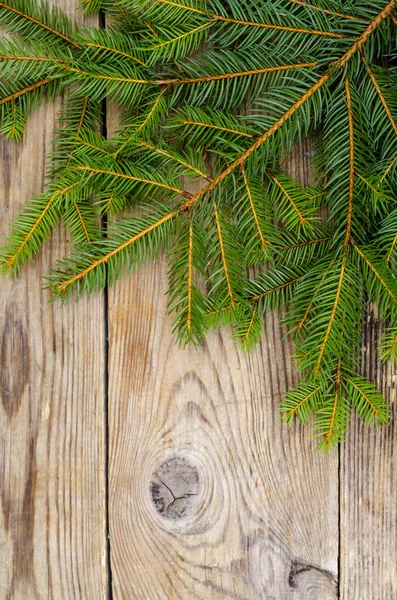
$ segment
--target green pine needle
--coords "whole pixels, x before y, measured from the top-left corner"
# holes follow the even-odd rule
[[[264,312],[283,310],[283,322],[293,339],[301,381],[287,394],[280,408],[289,426],[296,416],[303,424],[313,415],[319,447],[326,451],[343,441],[353,410],[365,423],[386,424],[391,413],[375,385],[359,375],[362,334],[368,302],[375,304],[385,325],[380,349],[382,358],[397,361],[397,213],[395,208],[397,175],[397,101],[395,0],[351,1],[242,0],[82,0],[84,13],[103,11],[109,24],[106,29],[79,27],[60,10],[32,0],[0,1],[0,19],[9,34],[0,41],[0,133],[7,139],[20,141],[32,110],[66,90],[66,108],[60,113],[48,166],[49,188],[31,201],[13,224],[0,256],[1,270],[14,275],[38,252],[60,218],[66,225],[73,240],[73,253],[54,266],[46,281],[54,297],[65,301],[114,283],[123,273],[166,250],[169,258],[169,311],[173,316],[173,329],[178,343],[200,345],[208,328],[230,324],[234,340],[248,350],[261,339]],[[282,170],[290,149],[310,134],[315,140],[313,166],[317,187],[304,187]],[[101,106],[104,99],[122,108],[121,126],[112,139],[101,136]],[[101,216],[112,215],[108,229],[101,226]]]

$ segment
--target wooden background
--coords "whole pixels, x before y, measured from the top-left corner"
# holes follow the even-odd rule
[[[282,396],[296,381],[290,346],[284,342],[278,316],[268,316],[260,345],[248,355],[235,347],[225,331],[212,333],[200,350],[176,348],[166,313],[167,266],[162,259],[125,278],[108,291],[62,308],[47,303],[48,293],[40,289],[41,276],[68,250],[69,241],[61,226],[37,258],[16,281],[1,281],[0,327],[0,600],[165,600],[169,599],[298,600],[395,600],[397,596],[397,450],[395,426],[375,431],[353,420],[344,446],[327,456],[316,453],[310,427],[286,429],[276,411]],[[43,188],[45,164],[60,101],[36,110],[21,144],[2,141],[0,240],[22,205]],[[379,384],[394,405],[397,372],[389,365],[380,366],[375,352],[377,333],[375,315],[369,316],[363,351],[363,371]],[[306,182],[310,147],[300,147],[289,159],[288,170]],[[74,0],[58,0],[57,4],[75,16]]]

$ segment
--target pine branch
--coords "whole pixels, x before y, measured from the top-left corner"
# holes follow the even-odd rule
[[[235,298],[234,291],[232,286],[228,263],[226,256],[224,236],[218,209],[217,208],[216,203],[214,203],[213,207],[216,224],[217,231],[222,262],[224,274],[225,279],[227,288],[227,292],[230,299],[230,304],[233,311],[235,308]]]
[[[84,12],[104,11],[112,25],[103,30],[75,26],[61,11],[31,0],[9,0],[0,4],[2,23],[13,36],[0,42],[0,132],[9,139],[20,139],[30,111],[43,100],[71,88],[55,134],[55,146],[49,161],[48,190],[33,200],[15,222],[0,258],[3,271],[14,273],[35,254],[60,218],[73,236],[74,250],[48,276],[48,288],[63,301],[93,292],[110,283],[165,249],[169,250],[169,311],[173,316],[172,328],[178,342],[200,344],[208,328],[229,323],[234,337],[247,351],[261,339],[264,312],[284,310],[283,322],[294,339],[298,369],[303,373],[298,386],[287,394],[281,410],[289,426],[296,416],[304,423],[313,413],[321,448],[327,451],[342,441],[353,409],[365,422],[386,423],[390,412],[379,390],[359,375],[361,335],[368,300],[376,305],[387,330],[380,346],[382,358],[397,360],[397,286],[394,275],[397,264],[397,212],[395,208],[397,175],[397,86],[392,62],[395,42],[394,0],[351,5],[298,0],[252,1],[144,0],[134,3],[123,0],[83,0]],[[314,132],[315,179],[320,188],[302,187],[282,171],[292,145]],[[114,139],[105,139],[99,132],[103,100],[124,107],[121,126]],[[112,219],[105,237],[98,226],[99,216],[133,209],[133,215]],[[193,194],[187,191],[186,178],[200,179],[200,190]]]
[[[7,96],[0,99],[0,105],[13,101],[20,97],[33,91],[42,86],[44,86],[53,81],[53,78],[49,77],[35,83],[25,87],[24,88],[13,93]]]
[[[103,287],[106,275],[103,269],[104,264],[109,264],[109,282],[112,283],[121,271],[127,261],[123,255],[141,240],[151,235],[165,226],[177,216],[176,211],[166,212],[161,208],[162,217],[152,216],[147,218],[135,219],[133,223],[127,222],[112,223],[113,229],[110,233],[109,238],[87,247],[83,247],[79,252],[72,255],[69,261],[60,263],[61,269],[48,276],[49,286],[55,297],[62,296],[64,300],[69,297],[74,286],[78,297],[85,292],[89,293],[93,290]],[[141,262],[147,251],[146,246],[139,246],[135,254],[130,255],[129,262]],[[161,232],[160,239],[153,243],[151,254],[153,259],[162,244]],[[119,258],[119,263],[112,264],[115,258]],[[134,235],[129,235],[131,230]]]
[[[234,161],[207,186],[186,202],[183,209],[188,209],[204,195],[210,192],[231,173],[235,169],[243,164],[255,150],[256,150],[281,127],[282,127],[289,118],[328,80],[329,74],[325,73],[314,85],[277,121],[266,131],[262,134],[256,142],[252,145],[240,156]]]
[[[280,409],[288,426],[292,426],[295,416],[297,416],[302,423],[306,422],[311,412],[315,410],[319,402],[320,397],[319,393],[321,389],[319,385],[304,382],[300,382],[297,388],[287,393],[285,400],[282,403]]]
[[[349,184],[348,205],[346,221],[346,231],[343,248],[343,254],[346,254],[347,247],[351,241],[352,219],[353,208],[354,186],[355,162],[355,151],[354,134],[353,117],[351,96],[349,79],[346,75],[345,82],[346,98],[348,113],[349,141]]]
[[[346,394],[354,408],[358,416],[363,419],[365,423],[369,423],[373,420],[378,424],[384,424],[388,422],[390,417],[390,408],[374,385],[364,378],[360,377],[350,377],[343,374],[343,382]]]
[[[363,270],[366,281],[369,298],[374,300],[381,312],[382,318],[387,319],[396,313],[397,303],[397,286],[389,270],[366,250],[361,249],[354,243],[353,247],[362,261]]]
[[[300,0],[290,0],[288,1],[303,7],[330,15],[342,18],[343,19],[354,20],[358,20],[358,18],[352,15],[341,13],[327,9],[308,3],[304,2]]]
[[[79,44],[84,51],[83,60],[94,61],[100,61],[104,64],[108,64],[112,66],[113,61],[120,60],[122,64],[128,65],[129,61],[135,62],[142,67],[147,67],[146,63],[142,59],[143,53],[136,42],[116,31],[110,31],[101,29],[97,30],[93,29],[80,29],[79,34],[77,37]]]
[[[58,211],[61,200],[76,184],[59,189],[59,185],[49,192],[40,196],[32,201],[25,212],[20,215],[18,220],[14,224],[12,228],[12,234],[9,238],[9,245],[4,247],[1,257],[1,264],[3,271],[13,271],[18,272],[22,264],[36,252],[40,246],[42,242],[46,239],[58,220]]]
[[[194,175],[198,175],[208,181],[212,181],[212,177],[211,177],[206,173],[195,167],[195,166],[179,157],[176,153],[164,150],[164,149],[156,147],[142,140],[138,140],[138,144],[158,154],[167,158],[172,162],[174,162],[184,167]]]
[[[392,113],[388,105],[377,81],[371,69],[366,63],[365,59],[363,58],[364,63],[366,67],[368,74],[375,88],[381,102],[385,110],[386,114],[395,133],[397,136],[397,125],[392,115]]]
[[[372,35],[382,22],[385,19],[390,15],[395,5],[395,0],[390,0],[381,12],[370,22],[368,26],[355,43],[351,47],[341,58],[337,63],[337,68],[343,68],[347,65],[349,61],[357,51],[361,51],[368,39]]]
[[[150,132],[150,128],[151,120],[155,117],[156,111],[161,110],[160,102],[161,103],[163,99],[163,92],[161,91],[155,98],[154,102],[150,105],[148,111],[143,115],[143,119],[135,129],[134,127],[132,134],[129,134],[127,137],[114,153],[114,157],[116,158],[118,154],[124,150],[130,141],[134,140],[138,135],[144,133],[148,128]]]
[[[245,251],[248,257],[247,264],[253,264],[256,262],[263,262],[267,252],[269,242],[266,240],[264,230],[264,224],[266,220],[266,214],[260,214],[259,201],[257,204],[254,199],[254,195],[252,186],[248,179],[244,164],[242,164],[241,169],[243,176],[245,191],[249,202],[250,212],[250,220],[253,218],[254,226],[260,243],[259,248],[257,243],[252,244],[248,241],[253,237],[248,234],[244,244]],[[240,219],[240,227],[243,228],[243,226]],[[259,253],[259,257],[257,257],[258,251]]]
[[[397,162],[397,156],[395,156],[382,175],[381,179],[380,177],[380,182],[384,182],[383,181],[387,176],[392,168],[394,167]]]
[[[323,359],[325,350],[328,342],[335,319],[338,307],[345,273],[345,259],[343,258],[340,268],[340,274],[337,285],[334,301],[324,337],[319,350],[318,357],[314,370],[314,375],[317,376],[319,372]]]
[[[202,77],[176,79],[168,79],[155,81],[154,83],[158,85],[185,85],[201,83],[206,83],[214,81],[226,80],[268,73],[275,73],[290,70],[316,67],[317,63],[311,63],[302,63],[287,65],[283,65],[272,67],[268,67],[243,71],[227,73]]]
[[[53,20],[46,5],[26,0],[13,0],[10,3],[0,2],[0,14],[3,13],[4,24],[9,26],[12,32],[18,33],[20,35],[27,33],[31,36],[32,32],[36,33],[42,30],[47,33],[66,42],[76,49],[82,48],[68,35],[58,29],[56,25],[52,26],[51,20],[62,21],[63,28],[67,31],[71,30],[70,24],[63,14],[60,20],[60,12],[53,9]],[[33,29],[27,26],[30,24],[33,25]]]
[[[310,29],[281,26],[268,23],[253,22],[230,18],[210,13],[185,5],[180,4],[171,0],[156,0],[159,2],[182,9],[186,11],[190,11],[204,16],[211,20],[251,27],[257,27],[267,29],[282,31],[290,31],[296,33],[300,33],[312,35],[326,36],[336,38],[342,38],[345,36],[333,32],[313,30]]]
[[[201,341],[205,331],[203,316],[205,311],[205,301],[196,281],[196,274],[203,276],[205,269],[203,258],[205,254],[205,239],[197,221],[190,215],[181,223],[177,238],[170,254],[171,262],[169,276],[169,313],[176,313],[173,324],[173,329],[176,333],[178,342],[185,344],[191,342],[196,345]]]

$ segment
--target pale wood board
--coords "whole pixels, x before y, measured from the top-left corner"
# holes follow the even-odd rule
[[[0,299],[0,597],[4,600],[90,600],[106,598],[105,485],[104,409],[105,399],[104,329],[104,300],[101,294],[65,308],[48,304],[49,292],[41,290],[43,276],[70,248],[68,237],[60,226],[44,249],[15,281],[2,281]],[[1,142],[2,155],[0,180],[1,212],[0,234],[3,242],[9,225],[27,200],[43,190],[46,154],[51,150],[52,131],[61,101],[36,109],[29,122],[22,143]],[[56,2],[72,16],[76,7],[74,0]]]
[[[396,412],[396,392],[397,370],[391,363],[381,364],[378,357],[377,348],[381,335],[380,327],[376,320],[374,313],[370,313],[365,331],[363,350],[363,373],[376,383],[390,402],[392,407],[392,416],[390,426],[374,430],[353,418],[345,444],[341,449],[341,501],[340,596],[342,600],[394,600],[397,596],[397,498],[396,493],[397,475]]]
[[[288,432],[277,411],[281,398],[297,382],[290,343],[284,340],[278,315],[268,315],[260,344],[249,356],[237,348],[226,331],[211,333],[200,350],[177,348],[171,332],[171,317],[166,316],[167,263],[162,259],[123,279],[109,291],[109,401],[106,407],[106,312],[102,294],[63,307],[47,304],[48,293],[40,290],[41,276],[71,247],[63,229],[59,227],[33,264],[29,265],[16,282],[1,282],[0,307],[0,600],[96,600],[100,598],[134,600],[200,599],[271,600],[394,600],[397,596],[397,515],[395,492],[397,458],[394,425],[376,432],[354,421],[340,454],[318,455],[310,438],[314,430],[296,425]],[[21,144],[3,142],[0,184],[2,195],[1,239],[24,201],[43,189],[45,156],[49,149],[58,103],[36,110]],[[375,351],[377,329],[371,320],[366,330],[362,370],[379,383],[395,406],[396,370],[389,365],[380,368]],[[286,166],[290,174],[308,183],[311,147],[307,142],[290,156]],[[111,586],[107,578],[107,507],[109,511]],[[75,0],[58,0],[56,4],[74,15]],[[107,449],[109,453],[109,507],[106,490]],[[105,448],[107,427],[110,447]]]
[[[284,342],[278,316],[267,315],[265,330],[259,346],[249,354],[238,349],[226,331],[211,333],[199,350],[177,348],[171,332],[171,317],[167,316],[167,265],[165,260],[159,260],[118,283],[109,293],[109,429],[110,435],[109,508],[113,598],[118,599],[222,599],[329,600],[336,598],[338,560],[338,462],[335,452],[326,457],[315,452],[310,429],[297,426],[288,431],[277,412],[281,397],[296,381],[289,342]],[[289,168],[297,174],[302,165],[301,153],[296,161],[293,157]]]

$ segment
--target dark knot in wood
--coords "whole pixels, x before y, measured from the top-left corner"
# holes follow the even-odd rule
[[[26,386],[29,380],[30,362],[29,342],[26,330],[22,322],[16,317],[17,311],[15,306],[7,306],[5,318],[5,325],[0,340],[0,398],[5,412],[9,420],[13,418],[18,412],[22,401],[22,397]]]
[[[179,455],[166,459],[152,474],[150,485],[150,492],[152,501],[156,510],[163,518],[173,520],[180,520],[193,516],[196,512],[199,505],[201,485],[198,469],[189,458]]]

